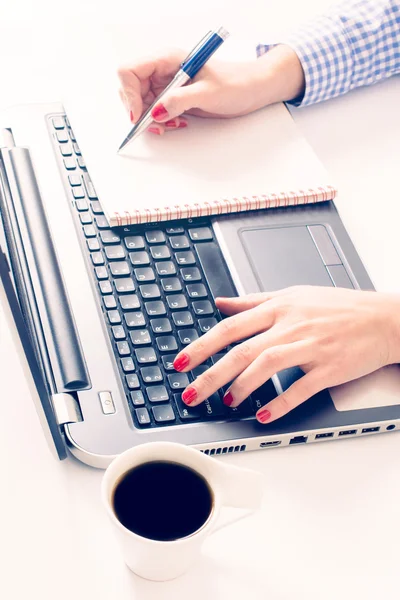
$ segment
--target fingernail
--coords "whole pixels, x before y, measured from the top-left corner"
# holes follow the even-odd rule
[[[154,108],[151,113],[152,117],[155,119],[160,119],[164,118],[168,115],[168,111],[165,109],[164,105],[160,103],[156,106]]]
[[[265,423],[266,422],[270,419],[271,415],[270,411],[266,409],[263,410],[262,410],[258,413],[257,414],[257,418],[261,423]]]
[[[177,128],[177,126],[175,120],[171,120],[166,122],[165,121],[165,126],[168,128]]]
[[[189,405],[194,401],[197,396],[197,392],[194,388],[188,387],[182,394],[182,399],[185,403]]]
[[[223,402],[227,407],[231,406],[234,401],[234,399],[232,393],[229,391],[227,391],[223,398]]]
[[[158,135],[162,135],[161,134],[160,130],[156,127],[149,127],[148,130],[150,132]]]
[[[133,124],[134,121],[134,116],[132,110],[130,112],[130,119]]]
[[[179,356],[179,358],[176,358],[173,363],[173,366],[175,370],[180,371],[184,369],[189,363],[190,359],[188,355],[184,353]]]
[[[187,127],[187,122],[183,121],[182,120],[179,124],[179,127],[177,128],[183,128]]]

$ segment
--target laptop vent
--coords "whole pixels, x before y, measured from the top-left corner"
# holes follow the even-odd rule
[[[234,446],[214,448],[210,448],[203,450],[199,450],[204,453],[211,456],[236,452],[244,452],[246,449],[246,445],[243,445],[239,446]]]

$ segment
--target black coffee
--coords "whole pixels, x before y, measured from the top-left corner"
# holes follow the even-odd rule
[[[156,461],[143,464],[129,471],[117,485],[113,500],[114,510],[118,519],[126,528],[143,537],[161,541],[170,541],[185,537],[197,531],[207,520],[211,513],[213,500],[211,490],[203,477],[191,469],[173,462],[161,461]]]

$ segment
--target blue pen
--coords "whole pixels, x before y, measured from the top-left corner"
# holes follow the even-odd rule
[[[182,63],[179,70],[172,80],[166,88],[146,111],[140,119],[131,130],[119,148],[118,152],[130,142],[141,134],[153,121],[151,112],[155,105],[159,103],[166,93],[173,89],[183,86],[194,77],[214,53],[227,38],[229,34],[222,26],[214,31],[211,31],[199,42]]]

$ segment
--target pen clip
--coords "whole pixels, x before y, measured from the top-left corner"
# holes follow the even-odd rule
[[[186,64],[203,44],[210,38],[213,33],[214,32],[210,30],[196,45],[182,62],[181,65],[181,69]]]

